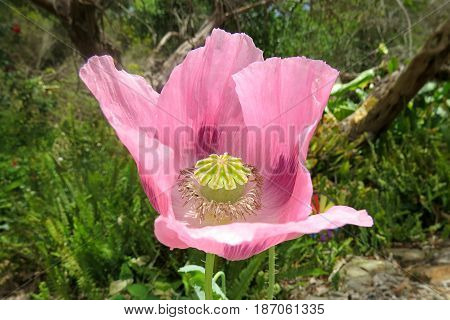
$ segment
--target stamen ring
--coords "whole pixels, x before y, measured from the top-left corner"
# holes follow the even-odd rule
[[[254,166],[247,166],[251,171],[248,184],[248,188],[242,197],[235,202],[219,202],[207,199],[200,193],[200,186],[194,176],[194,172],[195,168],[190,168],[181,170],[178,182],[178,190],[185,201],[184,206],[189,206],[194,216],[202,223],[207,215],[211,215],[217,223],[222,223],[228,221],[232,221],[245,220],[247,216],[254,215],[261,207],[261,198],[263,183],[263,178]]]

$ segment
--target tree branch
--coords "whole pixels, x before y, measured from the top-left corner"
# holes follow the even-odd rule
[[[450,56],[450,21],[448,20],[439,26],[435,32],[429,37],[425,44],[414,57],[405,69],[390,76],[377,88],[373,92],[352,115],[342,121],[340,125],[343,131],[348,135],[350,139],[355,139],[366,132],[372,135],[376,135],[386,129],[407,104],[417,93],[425,83],[436,77],[438,73],[449,60]]]
[[[242,14],[258,6],[267,5],[276,1],[277,0],[263,0],[258,2],[246,5],[225,13],[221,13],[217,6],[213,15],[204,21],[204,22],[194,35],[194,36],[182,42],[172,54],[161,64],[157,67],[154,67],[157,65],[155,57],[151,56],[149,60],[150,71],[145,74],[150,80],[155,89],[160,90],[167,80],[173,68],[181,62],[190,50],[203,44],[206,38],[214,28],[220,26],[228,18],[235,15]]]
[[[177,32],[171,31],[169,32],[168,32],[162,37],[154,51],[156,53],[158,53],[161,49],[167,42],[171,37],[175,36],[179,36],[179,33]]]
[[[32,0],[35,4],[49,12],[56,15],[57,13],[54,6],[55,4],[53,1],[49,0]]]
[[[241,14],[246,12],[250,10],[259,6],[267,5],[276,1],[272,0],[261,0],[261,1],[253,3],[243,6],[231,11],[232,12],[228,12],[223,15],[223,18],[226,19],[232,16]]]

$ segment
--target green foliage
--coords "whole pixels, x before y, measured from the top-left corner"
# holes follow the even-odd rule
[[[205,292],[203,291],[205,280],[205,268],[201,266],[193,265],[186,265],[178,270],[182,275],[182,280],[185,290],[186,296],[201,300],[205,300]],[[213,292],[213,296],[215,300],[226,300],[226,284],[222,283],[222,288],[216,283],[217,277],[224,273],[219,271],[213,278],[212,288]]]
[[[51,112],[55,105],[56,101],[50,88],[43,84],[42,77],[33,77],[27,78],[21,73],[13,71],[7,72],[0,70],[0,80],[3,84],[0,88],[0,104],[4,106],[11,106],[11,108],[2,108],[0,111],[0,116],[2,120],[2,125],[0,129],[0,142],[4,151],[11,151],[23,146],[30,146],[38,144],[42,142],[45,143],[48,141],[40,141],[39,136],[50,136],[52,129],[47,120],[47,117],[51,117]],[[17,137],[14,139],[9,139],[9,137]]]
[[[346,203],[359,208],[366,208],[374,217],[377,225],[369,230],[361,230],[358,234],[365,237],[366,243],[357,243],[359,248],[375,248],[393,241],[419,241],[424,240],[428,231],[443,230],[446,226],[444,215],[448,209],[449,193],[448,187],[449,181],[448,165],[449,161],[448,146],[448,114],[449,102],[447,98],[450,83],[428,83],[409,106],[394,123],[392,128],[373,142],[369,142],[368,146],[354,150],[351,144],[337,140],[331,141],[329,149],[315,149],[319,145],[327,145],[323,140],[327,140],[333,132],[320,131],[314,140],[311,149],[310,165],[315,173],[314,182],[318,191],[324,193],[336,203]],[[322,153],[336,155],[324,159]]]
[[[229,272],[232,276],[233,282],[232,280],[233,285],[230,291],[229,297],[234,300],[238,299],[242,299],[248,293],[250,285],[254,279],[258,271],[262,269],[266,260],[267,256],[264,252],[242,263],[238,270],[235,265],[234,267],[238,272],[231,270]],[[241,265],[245,263],[245,266]]]
[[[72,83],[72,90],[64,91],[55,87],[51,93],[40,79],[27,79],[19,72],[2,72],[2,109],[1,125],[2,135],[0,207],[0,240],[2,244],[1,260],[7,259],[8,265],[0,265],[1,272],[21,270],[15,280],[16,285],[26,285],[31,273],[22,270],[23,266],[30,270],[43,270],[46,286],[40,289],[39,297],[82,298],[96,298],[105,297],[111,282],[118,278],[123,264],[128,263],[133,281],[156,278],[159,270],[154,264],[164,259],[163,254],[158,261],[146,261],[144,256],[160,257],[159,247],[152,235],[154,212],[140,186],[134,163],[130,159],[123,148],[119,145],[113,132],[106,124],[92,98],[84,92],[80,93]],[[55,94],[61,99],[59,109],[55,109]],[[130,288],[132,297],[140,297],[134,286]],[[174,266],[173,273],[178,269]]]
[[[342,120],[353,113],[356,109],[359,103],[362,103],[367,96],[367,94],[364,90],[373,80],[375,77],[375,69],[371,68],[361,73],[354,79],[344,84],[340,83],[335,84],[331,93],[331,98],[327,107],[337,120]],[[353,94],[350,98],[348,97],[349,93]]]
[[[263,48],[266,56],[305,56],[323,60],[342,71],[359,71],[371,68],[380,62],[380,57],[377,53],[380,43],[384,43],[389,48],[396,47],[392,50],[395,56],[404,53],[398,50],[401,39],[392,37],[406,28],[405,21],[401,20],[398,5],[393,1],[380,3],[376,1],[367,0],[347,1],[309,1],[288,0],[278,2],[270,6],[268,10],[264,8],[256,9],[245,14],[245,18],[238,21],[238,26],[245,32],[251,35],[258,47]],[[411,19],[432,9],[423,1],[410,8]],[[234,26],[233,21],[229,25]]]
[[[111,34],[115,34],[115,39],[122,48],[131,49],[132,63],[139,62],[142,53],[148,56],[151,47],[154,48],[165,35],[170,32],[175,33],[182,27],[185,34],[193,34],[203,22],[213,11],[212,2],[204,0],[187,1],[167,0],[122,0],[111,3],[111,10],[108,11],[109,23],[106,28]],[[176,34],[165,44],[163,52],[169,53],[178,45],[180,38],[184,35]],[[189,17],[185,21],[181,21],[182,17]]]

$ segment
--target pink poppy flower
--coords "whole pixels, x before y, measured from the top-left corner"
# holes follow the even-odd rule
[[[321,117],[338,72],[323,62],[300,57],[263,59],[263,54],[246,34],[230,34],[216,28],[207,40],[205,46],[191,51],[182,63],[174,69],[160,95],[142,77],[116,70],[111,56],[91,57],[80,71],[80,76],[99,102],[105,116],[133,157],[138,167],[142,184],[153,206],[160,214],[155,223],[155,234],[159,241],[171,248],[194,248],[232,260],[246,259],[284,241],[349,224],[367,227],[372,226],[373,221],[366,211],[336,205],[324,213],[312,215],[311,199],[313,190],[310,175],[303,165],[310,140]]]

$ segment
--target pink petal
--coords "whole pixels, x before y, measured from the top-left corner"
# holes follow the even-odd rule
[[[281,192],[289,193],[290,196],[281,211],[281,213],[278,218],[278,222],[300,221],[308,217],[312,210],[310,203],[313,193],[313,188],[310,173],[302,164],[300,164],[293,184],[292,189],[287,189],[287,184],[279,183],[273,187],[283,190]]]
[[[262,62],[255,62],[233,76],[236,86],[236,90],[242,107],[244,119],[247,126],[258,128],[263,131],[258,138],[250,138],[247,160],[257,165],[272,166],[276,165],[279,156],[284,154],[287,158],[295,150],[295,146],[299,143],[302,159],[306,158],[307,149],[315,128],[321,117],[338,72],[322,61],[312,60],[303,57],[285,58],[272,58]]]
[[[249,221],[279,223],[291,221],[296,221],[304,219],[310,214],[311,210],[310,204],[313,191],[312,183],[310,175],[307,169],[302,166],[297,156],[290,161],[283,160],[280,171],[276,171],[272,174],[264,174],[264,184],[262,198],[263,207],[255,216],[250,218]]]
[[[135,128],[152,126],[155,122],[154,115],[159,94],[149,86],[143,77],[129,74],[122,70],[118,71],[115,67],[113,58],[109,56],[93,56],[88,61],[80,70],[80,76],[87,86],[97,99],[106,117],[113,127],[116,121],[122,123],[122,125]]]
[[[166,245],[172,249],[176,248],[181,249],[185,249],[190,247],[181,241],[176,230],[167,227],[168,225],[172,225],[175,223],[179,223],[178,221],[174,220],[171,216],[162,218],[162,215],[155,220],[155,228],[154,226],[155,235],[160,242]]]
[[[175,169],[173,151],[159,142],[155,137],[154,124],[154,118],[158,95],[146,82],[143,78],[116,69],[112,58],[108,56],[94,56],[80,69],[80,77],[98,100],[105,116],[122,142],[127,148],[133,157],[138,167],[143,186],[155,209],[162,214],[167,214],[170,208],[170,189],[174,186],[178,172]]]
[[[253,62],[263,60],[261,51],[255,47],[252,39],[244,34],[230,34],[216,28],[207,39],[205,46],[192,51],[187,56],[183,63],[174,69],[167,83],[163,89],[158,103],[159,107],[168,111],[171,115],[160,113],[159,123],[160,131],[165,133],[159,139],[179,153],[196,158],[199,154],[204,155],[217,151],[217,144],[222,144],[236,142],[228,138],[228,142],[214,132],[217,126],[227,125],[244,126],[239,101],[234,90],[234,83],[231,76]],[[191,162],[197,159],[190,159]]]
[[[296,238],[306,234],[318,233],[322,230],[333,229],[349,224],[365,227],[373,226],[373,220],[364,209],[359,211],[352,208],[343,206],[334,206],[325,213],[310,216],[305,220],[274,224],[270,223],[236,223],[198,228],[192,228],[170,217],[160,216],[155,223],[155,232],[159,241],[172,248],[181,248],[192,247],[209,253],[213,253],[229,260],[244,260],[282,242]]]

